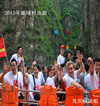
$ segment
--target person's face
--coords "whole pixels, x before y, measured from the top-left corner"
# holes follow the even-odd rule
[[[45,65],[43,72],[46,73],[47,73],[47,67]]]
[[[22,54],[22,48],[19,48],[17,52],[19,56],[20,55]]]
[[[32,66],[32,68],[33,70],[36,63],[36,61],[33,61]]]
[[[67,58],[68,60],[71,56],[71,54],[69,52]]]
[[[95,62],[95,68],[96,72],[100,72],[100,62]]]
[[[64,50],[66,49],[62,48],[59,50],[61,51],[61,55],[65,54],[64,53]]]
[[[11,63],[11,68],[13,72],[16,71],[17,67],[16,62],[14,61],[12,62]]]
[[[38,69],[36,66],[34,66],[33,71],[35,77],[39,76],[38,75],[39,70]]]
[[[53,77],[54,73],[54,68],[52,67],[49,73],[49,77]]]
[[[71,64],[66,68],[69,75],[69,76],[73,77],[74,75],[74,69],[75,71],[73,64]]]
[[[31,74],[31,70],[29,69],[27,70],[28,74]]]
[[[24,67],[25,73],[27,71],[27,67]]]

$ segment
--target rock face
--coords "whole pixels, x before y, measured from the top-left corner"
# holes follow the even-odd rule
[[[68,43],[69,49],[72,49],[74,45],[78,45],[78,36],[80,24],[82,19],[83,11],[84,7],[83,9],[84,5],[82,4],[84,4],[84,0],[66,0],[68,1],[64,0],[61,0],[61,7],[62,21],[63,29],[65,37],[66,35],[65,40],[67,46]],[[68,31],[69,31],[69,34],[65,33]]]
[[[84,0],[84,19],[80,26],[80,33],[79,35],[80,45],[84,45],[84,46],[87,51],[87,56],[90,56],[94,58],[96,57],[100,57],[100,0]]]
[[[100,14],[100,10],[99,6],[100,2],[99,0],[66,0],[16,0],[0,0],[0,31],[4,36],[5,43],[8,57],[9,60],[11,57],[11,55],[15,53],[18,46],[22,46],[23,48],[23,55],[25,59],[25,61],[30,67],[31,65],[33,60],[36,60],[41,66],[46,64],[47,65],[48,65],[54,62],[59,54],[60,51],[59,48],[61,44],[67,45],[68,43],[70,49],[75,45],[81,45],[84,49],[85,53],[85,57],[90,55],[91,56],[95,57],[100,55],[100,48],[99,50],[100,42],[100,33],[99,35],[100,29],[100,19],[99,21]],[[54,35],[54,30],[56,27],[58,31],[58,36]],[[6,59],[4,58],[0,58],[0,64],[2,67],[2,62]],[[66,34],[66,31],[68,27],[69,29],[70,34]],[[84,16],[83,13],[83,6],[84,8]]]
[[[77,23],[77,19],[79,22],[79,20],[81,16],[82,10],[80,9],[80,13],[78,8],[80,8],[82,7],[82,2],[77,0],[77,1],[74,2],[74,0],[70,0],[66,2],[66,0],[58,1],[60,0],[23,0],[9,0],[11,1],[5,0],[1,0],[0,3],[0,28],[0,32],[4,34],[4,37],[7,51],[8,59],[10,59],[11,55],[15,53],[18,46],[22,46],[23,48],[23,55],[25,59],[26,63],[28,63],[28,64],[30,67],[33,60],[39,61],[38,62],[41,66],[46,64],[47,65],[48,65],[54,62],[59,54],[60,51],[59,48],[61,44],[67,45],[66,44],[71,43],[69,44],[70,46],[72,42],[73,43],[72,45],[76,42],[75,37],[77,40],[77,33],[76,29],[72,31],[72,28],[70,27],[76,28],[76,24],[75,26],[73,25]],[[66,27],[67,29],[69,25],[70,29],[70,32],[75,32],[70,36],[72,37],[66,35]],[[58,30],[58,36],[54,35],[54,29],[57,28]],[[2,60],[0,64],[2,63],[3,59],[0,60]],[[79,13],[79,17],[78,15]]]
[[[59,46],[64,43],[63,32],[62,26],[60,23],[61,16],[59,10],[60,12],[59,4],[60,6],[59,2],[55,2],[48,0],[25,0],[9,0],[11,1],[5,0],[0,0],[0,32],[4,35],[5,43],[7,51],[8,59],[10,59],[12,54],[16,53],[16,49],[18,46],[22,46],[23,48],[23,55],[27,64],[30,66],[31,66],[32,61],[35,60],[41,65],[47,65],[50,63],[54,63],[52,62],[56,59],[56,55],[60,54],[59,53]],[[55,36],[54,33],[54,29],[57,28],[58,30],[58,36]],[[4,59],[2,58],[0,62],[1,65]]]

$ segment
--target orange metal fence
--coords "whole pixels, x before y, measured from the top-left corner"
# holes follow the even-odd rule
[[[18,106],[18,103],[22,103],[26,106],[30,103],[31,104],[38,104],[40,106],[57,106],[61,105],[68,106],[66,105],[73,106],[85,106],[83,105],[88,104],[90,106],[100,106],[100,89],[96,90],[92,90],[89,92],[85,92],[85,93],[81,90],[83,89],[78,88],[78,89],[74,87],[70,87],[66,88],[66,92],[62,91],[57,91],[56,93],[56,88],[52,86],[42,86],[40,91],[32,90],[31,91],[27,90],[18,90],[18,88],[8,84],[9,85],[5,85],[1,88],[0,89],[0,106]],[[18,91],[29,92],[40,92],[40,100],[38,101],[28,101],[26,97],[22,100],[18,100]],[[65,94],[66,96],[66,97],[65,101],[58,101],[57,98],[57,94]],[[84,100],[84,96],[85,94],[85,98]]]

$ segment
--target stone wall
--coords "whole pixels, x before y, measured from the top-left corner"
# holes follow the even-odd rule
[[[80,44],[81,46],[84,42],[87,43],[86,47],[88,52],[88,56],[86,57],[90,56],[94,58],[96,57],[100,57],[100,7],[99,3],[100,5],[100,0],[84,0],[84,19],[80,26],[80,31],[79,36]],[[87,37],[85,37],[88,36],[88,42],[86,41],[87,39]],[[84,35],[86,34],[86,36]],[[87,32],[87,35],[86,33]]]

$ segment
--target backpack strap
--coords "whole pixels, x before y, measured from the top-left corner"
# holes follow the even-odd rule
[[[34,85],[34,91],[35,89],[35,78],[33,74],[32,73]]]
[[[15,82],[16,80],[15,85],[16,87],[18,80],[18,71],[17,74],[17,80],[16,78]]]

